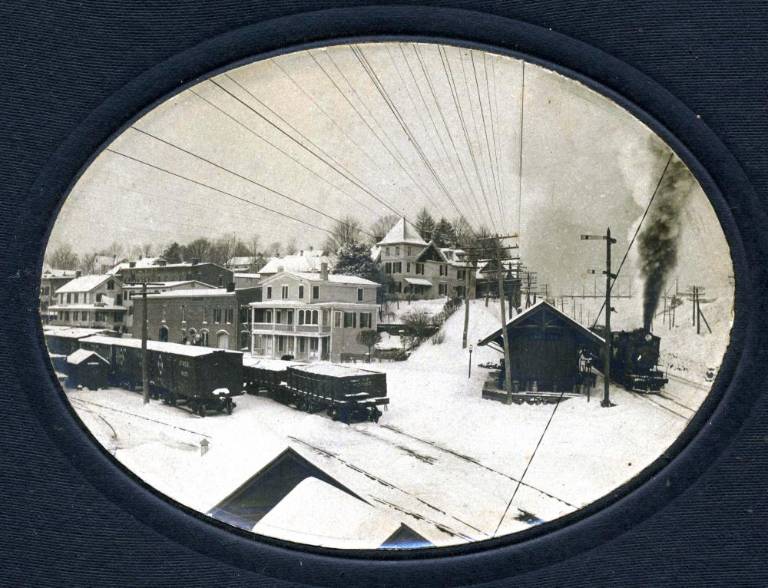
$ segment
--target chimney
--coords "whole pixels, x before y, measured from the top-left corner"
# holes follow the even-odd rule
[[[229,282],[228,284],[227,282],[226,291],[229,292],[234,292],[235,290],[235,283],[233,282]]]
[[[200,263],[200,259],[198,258],[192,258],[191,260],[191,264],[194,265],[196,265]]]
[[[134,261],[130,261],[129,263],[129,267],[132,268],[134,268],[136,266],[136,262]]]
[[[82,273],[81,270],[76,270],[75,273],[75,277],[78,278],[80,277]]]
[[[299,252],[299,256],[303,257],[304,255],[304,250],[300,250]]]
[[[322,262],[320,268],[320,279],[324,281],[328,281],[328,265],[326,262]]]
[[[277,268],[277,272],[280,273],[284,271],[284,267],[283,265],[279,265]]]

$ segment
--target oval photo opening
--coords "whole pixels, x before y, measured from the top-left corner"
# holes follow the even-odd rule
[[[412,549],[458,545],[516,533],[577,511],[626,483],[661,456],[682,433],[709,393],[728,345],[733,315],[733,270],[727,241],[706,195],[688,168],[653,131],[624,109],[586,86],[543,67],[502,55],[438,44],[385,41],[305,50],[244,65],[207,79],[162,102],[118,135],[89,165],[68,195],[51,232],[41,284],[41,317],[48,352],[66,397],[85,426],[115,459],[161,493],[207,516],[255,534],[315,546],[351,549]]]

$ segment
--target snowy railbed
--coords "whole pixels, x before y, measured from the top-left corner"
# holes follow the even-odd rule
[[[206,510],[248,478],[281,449],[291,447],[383,513],[381,520],[389,530],[393,519],[407,525],[437,546],[487,538],[515,531],[567,514],[599,498],[637,474],[659,456],[676,438],[706,395],[706,388],[674,380],[663,390],[666,398],[639,396],[612,385],[611,392],[615,407],[603,410],[594,393],[590,402],[584,396],[560,402],[546,435],[531,459],[554,405],[508,405],[482,399],[480,391],[488,372],[477,365],[498,359],[498,354],[487,347],[477,347],[472,357],[472,375],[468,378],[468,354],[460,345],[464,312],[457,312],[443,325],[444,343],[424,342],[407,361],[365,364],[364,369],[386,372],[390,404],[378,424],[364,423],[349,426],[320,415],[309,415],[263,397],[242,396],[232,416],[199,417],[155,402],[143,407],[140,395],[119,389],[68,392],[76,410],[115,457],[154,487],[192,508]],[[471,303],[469,341],[473,343],[499,325],[493,309],[479,301]],[[363,526],[370,535],[314,539],[331,547],[376,547],[370,528]],[[205,439],[210,447],[202,456],[200,443]],[[502,515],[514,493],[515,498],[502,522]]]

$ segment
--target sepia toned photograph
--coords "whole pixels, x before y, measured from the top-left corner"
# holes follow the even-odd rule
[[[98,443],[121,465],[172,501],[237,529],[296,544],[342,549],[432,549],[505,537],[575,513],[631,482],[664,455],[687,428],[710,393],[729,344],[734,308],[734,276],[728,243],[709,199],[688,166],[654,131],[623,107],[577,80],[523,59],[445,44],[386,41],[313,48],[244,64],[207,78],[158,103],[105,145],[73,185],[52,227],[41,277],[39,317],[54,373],[73,411]]]

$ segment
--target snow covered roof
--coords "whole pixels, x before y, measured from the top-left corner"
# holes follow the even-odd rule
[[[520,323],[525,319],[545,308],[549,309],[574,327],[591,341],[601,345],[605,343],[604,339],[562,312],[557,308],[544,300],[539,301],[515,316],[506,323],[507,328]],[[478,341],[478,345],[486,345],[496,339],[501,335],[502,329],[500,328],[495,331],[483,339]]]
[[[47,325],[43,327],[44,335],[54,336],[56,337],[78,339],[104,333],[108,331],[108,329],[89,328],[79,327],[74,327],[63,325]]]
[[[69,304],[63,303],[65,304],[58,304],[49,306],[49,310],[53,311],[62,310],[79,311],[77,310],[87,311],[91,310],[96,311],[122,311],[126,310],[126,306],[120,306],[102,303],[85,303]]]
[[[130,268],[132,263],[134,264],[132,269],[154,267],[164,265],[166,261],[163,257],[145,257],[137,260],[123,261],[115,265],[110,269],[108,273],[115,274],[121,270]]]
[[[346,377],[366,375],[377,373],[382,373],[371,370],[367,370],[349,366],[324,362],[319,362],[298,366],[294,366],[294,370],[321,375],[327,375],[339,377]]]
[[[192,284],[196,284],[205,288],[215,288],[214,286],[198,280],[181,280],[178,281],[153,282],[152,285],[148,285],[148,290],[155,290],[165,288],[177,288],[183,285]],[[143,286],[141,283],[135,283],[122,286],[124,290],[141,290]]]
[[[201,288],[183,289],[169,290],[153,294],[148,294],[146,298],[170,298],[193,297],[205,297],[228,296],[235,296],[235,290],[228,291],[226,288],[212,288]]]
[[[345,285],[368,286],[373,286],[380,287],[378,283],[361,277],[343,274],[328,274],[327,279],[322,279],[319,273],[315,273],[288,271],[284,271],[265,278],[262,282],[263,285],[267,285],[275,281],[282,276],[289,275],[293,277],[311,282],[324,282]]]
[[[151,340],[147,340],[147,349],[155,351],[162,351],[190,357],[196,357],[218,352],[235,353],[242,353],[238,351],[223,350],[224,349],[157,341]],[[103,335],[95,335],[82,339],[82,342],[89,343],[107,345],[118,345],[130,348],[141,348],[141,339],[133,338],[114,337]]]
[[[235,278],[242,278],[257,279],[261,278],[261,274],[257,273],[245,273],[237,272],[233,274]]]
[[[259,357],[248,354],[243,354],[243,366],[248,367],[252,367],[272,371],[284,371],[291,366],[302,365],[302,362],[273,359]]]
[[[427,242],[420,236],[416,230],[406,222],[405,218],[401,218],[392,228],[382,240],[377,243],[378,246],[386,245],[405,244],[417,245],[422,246],[426,246]]]
[[[248,265],[252,264],[257,258],[253,256],[237,256],[229,259],[226,263],[227,267],[231,266]]]
[[[53,269],[45,269],[42,275],[42,279],[56,279],[73,278],[77,277],[77,270]]]
[[[253,532],[293,542],[342,548],[377,549],[399,530],[402,522],[388,511],[376,508],[365,502],[314,477],[308,477],[302,481],[259,521],[253,528]]]
[[[71,365],[79,365],[94,356],[104,363],[109,363],[106,359],[94,351],[90,351],[85,349],[77,349],[67,357],[67,363]]]
[[[410,284],[430,287],[433,285],[431,281],[423,278],[415,278],[405,277],[405,281]]]
[[[95,274],[91,275],[87,275],[75,278],[56,290],[56,293],[81,292],[89,292],[96,288],[109,279],[117,279],[113,276],[108,274]]]
[[[306,251],[299,255],[289,255],[281,257],[273,257],[262,267],[257,271],[261,274],[274,274],[280,271],[298,272],[320,272],[322,263],[327,263],[330,269],[333,260],[328,256],[323,256],[322,252],[314,251]]]

